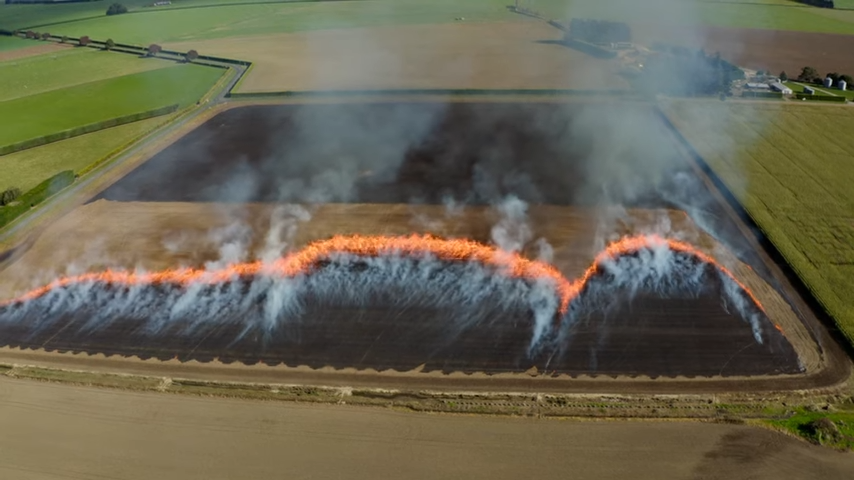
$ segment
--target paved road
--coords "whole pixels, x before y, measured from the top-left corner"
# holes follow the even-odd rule
[[[677,422],[592,422],[406,413],[389,409],[214,399],[164,394],[127,392],[0,378],[0,478],[25,480],[46,479],[151,479],[170,480],[260,478],[377,479],[382,478],[493,479],[497,478],[648,479],[850,479],[854,468],[854,454],[840,454],[765,430],[740,426]]]

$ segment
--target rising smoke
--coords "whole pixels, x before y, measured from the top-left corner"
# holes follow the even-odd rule
[[[489,231],[490,241],[503,252],[524,254],[551,263],[555,253],[547,238],[538,238],[527,220],[529,204],[593,205],[599,213],[598,235],[589,252],[595,254],[617,239],[615,225],[628,219],[626,206],[676,207],[736,252],[747,251],[739,237],[719,227],[725,220],[715,217],[712,200],[675,147],[671,132],[659,122],[646,104],[605,102],[538,109],[511,105],[478,106],[448,131],[439,128],[460,108],[443,102],[380,105],[352,102],[294,107],[282,114],[235,114],[221,129],[199,134],[195,141],[211,147],[207,155],[164,159],[163,168],[153,167],[136,176],[138,185],[156,184],[163,178],[192,176],[188,172],[208,169],[213,158],[231,155],[230,167],[212,170],[189,200],[227,203],[225,226],[208,232],[205,242],[216,246],[218,257],[203,264],[212,273],[237,263],[257,261],[270,265],[296,249],[295,238],[301,225],[311,220],[314,205],[332,202],[445,203],[447,217],[459,216],[469,205],[491,205],[498,219]],[[533,313],[530,349],[558,348],[585,310],[607,308],[614,290],[655,292],[665,296],[705,294],[710,277],[721,285],[722,301],[749,322],[757,342],[762,342],[762,314],[737,282],[696,258],[655,243],[649,248],[605,260],[565,313],[560,312],[561,290],[551,281],[514,278],[478,263],[449,264],[428,255],[417,257],[393,254],[371,257],[342,254],[326,259],[332,264],[311,275],[234,279],[215,285],[200,282],[179,288],[144,285],[121,288],[92,281],[55,289],[31,304],[20,305],[0,315],[5,322],[19,322],[38,317],[43,329],[62,311],[85,310],[90,315],[83,328],[100,328],[129,317],[143,318],[152,335],[179,325],[178,331],[190,335],[203,323],[248,320],[245,329],[275,330],[282,322],[297,321],[310,303],[362,307],[375,302],[395,308],[452,307],[461,312],[452,323],[461,330],[481,321],[483,307],[511,310],[523,308]],[[664,28],[669,38],[702,46],[705,40],[696,3],[676,0],[633,1],[568,1],[568,17],[613,18],[614,11],[642,26]],[[364,30],[348,38],[361,44],[366,58],[346,58],[331,71],[314,71],[316,89],[352,83],[407,84],[406,63],[418,60]],[[255,231],[240,204],[261,201],[278,203],[266,232]],[[726,118],[721,115],[698,115],[721,155],[732,155],[733,145],[723,142]],[[690,232],[674,231],[667,214],[642,232],[691,241]],[[472,66],[464,57],[446,68],[461,88],[471,86]],[[200,240],[175,231],[163,240],[165,249],[175,249]],[[444,219],[420,217],[412,223],[430,231]],[[569,81],[602,75],[580,69],[565,73]],[[248,148],[245,130],[236,128],[244,121],[258,125]],[[328,52],[329,36],[319,35],[313,48]],[[413,160],[419,153],[435,155],[425,168]],[[520,152],[517,136],[539,146]],[[430,188],[406,180],[408,175],[432,183]],[[125,199],[121,186],[112,192],[115,199]],[[383,8],[408,8],[387,3]],[[259,238],[263,247],[252,251]],[[146,190],[138,188],[128,198]]]

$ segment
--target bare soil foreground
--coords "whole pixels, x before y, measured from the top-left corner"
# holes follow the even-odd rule
[[[705,27],[701,29],[682,30],[674,28],[657,28],[649,26],[639,26],[634,31],[637,42],[648,45],[659,42],[683,46],[703,47],[710,55],[718,51],[723,58],[743,67],[761,70],[768,70],[776,75],[784,70],[792,78],[797,76],[803,67],[811,66],[817,69],[820,75],[832,72],[854,72],[854,57],[850,52],[854,51],[854,35],[846,35],[788,31]]]
[[[689,479],[849,479],[854,467],[854,455],[830,451],[771,431],[744,426],[688,422],[535,420],[520,418],[422,414],[361,407],[308,405],[215,399],[94,389],[0,378],[0,451],[0,477],[27,480],[42,480],[71,477],[76,478],[215,480],[230,478],[277,478],[287,471],[287,478],[456,478],[479,479],[510,478],[567,478],[567,472],[578,478]]]
[[[238,92],[258,92],[281,91],[413,88],[553,89],[558,88],[585,89],[625,89],[629,85],[616,74],[618,64],[612,61],[593,58],[560,45],[561,32],[543,22],[533,21],[498,23],[396,26],[315,31],[212,40],[167,45],[180,51],[192,48],[210,54],[252,61],[253,67]]]

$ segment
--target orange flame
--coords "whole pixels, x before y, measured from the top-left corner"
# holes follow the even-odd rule
[[[738,285],[760,310],[764,312],[762,305],[752,292],[725,267],[712,258],[687,243],[657,236],[642,236],[626,237],[607,246],[579,278],[568,280],[554,266],[544,262],[527,259],[517,253],[505,251],[467,239],[443,239],[427,235],[415,235],[404,237],[358,236],[336,236],[330,239],[315,242],[272,263],[255,262],[234,264],[220,270],[173,269],[149,273],[138,273],[111,270],[74,276],[63,277],[14,299],[0,303],[0,307],[36,299],[56,289],[80,283],[92,282],[130,286],[158,284],[173,284],[185,287],[195,283],[216,284],[239,278],[260,275],[284,277],[294,277],[310,274],[320,261],[334,259],[334,255],[347,254],[363,257],[431,255],[443,261],[456,262],[475,262],[497,268],[499,273],[509,277],[552,282],[560,299],[560,312],[565,315],[571,302],[580,295],[586,285],[604,262],[652,248],[666,247],[673,251],[689,255],[704,263],[712,265]]]

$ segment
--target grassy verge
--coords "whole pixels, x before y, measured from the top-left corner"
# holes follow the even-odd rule
[[[854,120],[854,109],[795,104],[733,104],[683,101],[675,103],[666,109],[668,117],[745,207],[747,211],[833,319],[850,342],[854,343],[854,213],[854,172],[851,168],[851,159],[854,155],[854,136],[850,135]]]
[[[87,49],[75,48],[47,55],[42,55],[9,61],[0,63],[0,78],[3,78],[3,87],[0,91],[0,102],[74,86],[166,67],[174,66],[174,62],[153,58],[140,58],[125,54]],[[35,42],[30,42],[32,46],[39,45]]]
[[[792,416],[782,419],[765,420],[766,424],[804,438],[813,443],[843,450],[854,450],[854,405],[848,404],[852,410],[834,412],[809,410],[804,408],[799,408]]]
[[[27,191],[43,180],[61,171],[70,169],[80,174],[84,169],[106,157],[118,149],[122,149],[153,129],[169,121],[175,115],[164,117],[158,117],[89,134],[0,157],[0,191],[13,186]]]
[[[0,109],[5,113],[0,119],[0,145],[6,145],[84,125],[138,112],[174,104],[184,107],[196,102],[214,85],[224,72],[220,69],[193,65],[177,65],[175,66],[62,89],[0,103]]]

